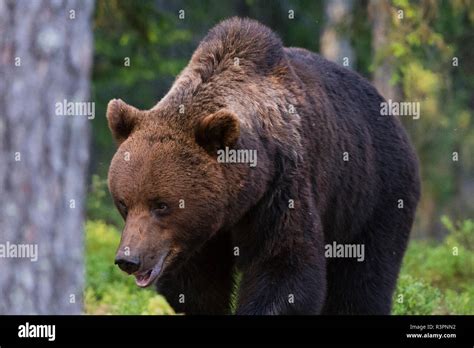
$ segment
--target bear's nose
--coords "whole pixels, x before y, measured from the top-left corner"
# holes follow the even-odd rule
[[[115,264],[119,266],[120,269],[129,274],[131,274],[137,271],[140,267],[140,263],[138,258],[128,257],[117,257],[115,260]]]

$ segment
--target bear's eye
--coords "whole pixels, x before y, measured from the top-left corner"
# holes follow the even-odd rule
[[[117,206],[118,204],[118,208],[123,217],[124,217],[125,219],[128,214],[128,209],[125,203],[121,200],[119,200]]]
[[[157,202],[152,205],[152,213],[157,216],[162,216],[169,212],[169,207],[166,203],[162,202]]]

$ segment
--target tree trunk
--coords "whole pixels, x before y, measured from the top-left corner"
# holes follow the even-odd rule
[[[369,12],[372,24],[372,48],[375,59],[375,68],[373,76],[373,83],[381,95],[386,99],[390,99],[398,102],[400,98],[400,92],[397,86],[392,85],[390,82],[393,71],[393,64],[391,55],[388,53],[389,37],[391,26],[391,19],[390,2],[387,0],[370,0],[369,5]]]
[[[91,15],[94,1],[71,0],[67,1],[0,0],[0,157],[2,161],[0,171],[0,314],[72,314],[82,312],[83,270],[83,219],[85,196],[85,178],[88,161],[89,133],[89,117],[76,113],[66,117],[67,111],[58,112],[57,105],[65,100],[69,102],[87,102],[89,95],[89,78],[92,55]],[[37,247],[37,262],[35,254]]]
[[[321,52],[323,56],[332,61],[347,67],[355,67],[355,55],[350,42],[349,32],[352,19],[353,0],[326,0],[325,5],[325,14],[326,22],[321,39]]]

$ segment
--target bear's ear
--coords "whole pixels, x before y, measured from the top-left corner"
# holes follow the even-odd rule
[[[113,136],[119,145],[125,140],[126,140],[131,133],[138,122],[139,110],[127,104],[120,99],[113,99],[108,103],[106,117],[107,115],[108,124]]]
[[[216,155],[218,150],[227,147],[233,147],[236,143],[239,137],[240,131],[240,125],[239,120],[236,114],[226,109],[222,109],[201,119],[196,127],[195,136],[197,143],[212,155]]]

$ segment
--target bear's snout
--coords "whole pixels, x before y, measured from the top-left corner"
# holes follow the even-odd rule
[[[138,257],[127,256],[123,255],[118,255],[115,260],[115,264],[123,271],[129,274],[135,273],[140,267],[140,262]]]

